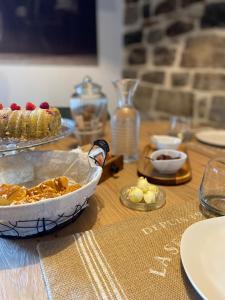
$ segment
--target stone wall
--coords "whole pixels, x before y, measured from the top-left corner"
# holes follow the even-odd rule
[[[210,0],[124,0],[124,60],[123,77],[137,78],[141,80],[139,88],[135,97],[135,103],[142,113],[143,117],[149,118],[156,117],[167,117],[171,115],[179,115],[191,117],[195,123],[208,122],[225,124],[225,0]]]

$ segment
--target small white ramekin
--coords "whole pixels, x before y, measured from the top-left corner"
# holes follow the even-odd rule
[[[176,173],[179,169],[181,169],[187,158],[187,154],[181,151],[174,150],[168,149],[161,149],[163,150],[158,150],[151,153],[150,158],[150,160],[153,166],[159,173],[164,174],[172,174]],[[157,160],[158,157],[163,154],[171,156],[171,157],[175,159],[161,160]],[[180,158],[175,158],[178,157]]]

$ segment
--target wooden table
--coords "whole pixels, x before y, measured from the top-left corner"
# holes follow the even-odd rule
[[[137,179],[137,163],[124,165],[124,169],[115,176],[98,185],[95,195],[90,198],[89,205],[76,222],[57,232],[57,233],[36,239],[24,240],[8,240],[0,239],[0,300],[35,299],[42,300],[47,299],[47,295],[41,273],[38,254],[37,255],[36,246],[39,241],[48,240],[93,228],[99,228],[107,224],[115,223],[133,217],[131,216],[147,214],[151,217],[151,212],[139,212],[131,210],[121,205],[118,197],[120,189],[125,185]],[[192,201],[198,201],[198,190],[203,172],[205,166],[209,159],[209,155],[200,153],[201,151],[196,152],[193,148],[189,152],[190,161],[192,166],[193,178],[189,183],[178,186],[162,187],[166,192],[167,200],[165,207],[177,206]],[[140,151],[149,141],[150,134],[165,134],[167,127],[167,123],[151,122],[142,123],[141,134]],[[74,137],[69,137],[64,140],[41,148],[42,149],[71,149],[75,146],[75,141]],[[108,131],[107,137],[110,136]]]

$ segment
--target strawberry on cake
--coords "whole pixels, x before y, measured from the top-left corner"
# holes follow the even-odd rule
[[[21,108],[20,106],[15,103],[12,103],[9,108],[4,108],[0,102],[0,137],[3,138],[9,137],[12,138],[18,138],[26,140],[31,139],[37,138],[41,138],[51,136],[58,134],[61,128],[61,116],[59,110],[56,108],[52,107],[46,102],[41,103],[39,107],[36,107],[32,102],[27,102],[25,108]]]

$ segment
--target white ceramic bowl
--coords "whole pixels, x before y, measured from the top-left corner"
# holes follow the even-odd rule
[[[152,152],[150,156],[151,162],[153,166],[159,173],[164,174],[173,174],[177,172],[182,167],[185,162],[187,158],[187,156],[185,152],[175,150],[167,149],[161,149],[163,150],[159,150]],[[161,160],[157,160],[157,156],[164,155],[162,154],[171,156],[173,158],[178,157],[180,157],[175,159]]]
[[[155,144],[157,149],[177,149],[181,143],[181,139],[179,138],[166,135],[153,135],[151,138],[151,142]]]

